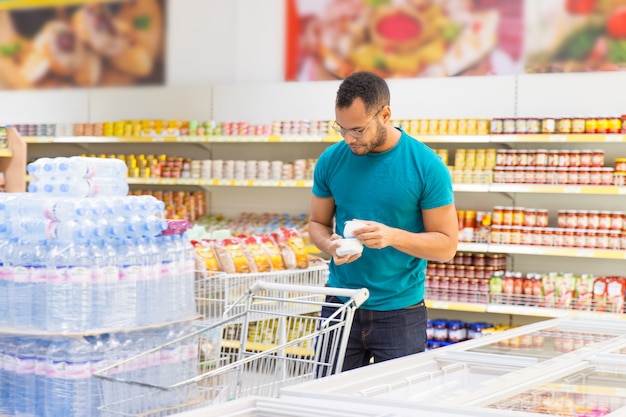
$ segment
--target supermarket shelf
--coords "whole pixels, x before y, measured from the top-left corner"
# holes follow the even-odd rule
[[[453,186],[453,191],[458,192],[477,192],[484,193],[490,191],[490,184],[478,184],[458,183],[454,183]]]
[[[458,247],[458,251],[473,252],[496,253],[520,254],[550,256],[571,257],[578,257],[600,259],[612,259],[621,260],[626,259],[626,251],[618,250],[586,249],[588,248],[565,248],[541,246],[511,245],[480,243],[475,243],[459,242]]]
[[[626,314],[614,313],[606,312],[586,311],[566,309],[548,308],[532,306],[522,306],[498,304],[488,304],[486,307],[485,312],[492,313],[518,315],[541,317],[549,317],[553,318],[569,316],[572,317],[595,318],[611,318],[626,319]]]
[[[341,141],[342,137],[338,135],[305,135],[212,135],[190,136],[156,136],[152,137],[136,136],[60,136],[56,137],[46,136],[33,136],[25,137],[26,143],[132,143],[155,142],[166,142],[233,143],[258,143],[262,142],[273,143],[325,142],[333,143]],[[626,142],[626,135],[620,134],[527,134],[511,135],[507,134],[493,135],[426,135],[414,134],[421,142],[428,143],[561,143],[566,142],[597,143]],[[0,10],[3,4],[7,3],[0,3]]]
[[[428,135],[414,134],[421,142],[428,143],[491,143],[491,135]]]
[[[273,187],[296,188],[311,188],[313,184],[313,180],[245,180],[223,179],[206,179],[184,178],[127,178],[128,184],[133,185],[156,185],[177,186],[181,185],[200,186],[206,187],[210,186],[249,187]]]
[[[588,186],[566,185],[540,185],[518,184],[497,184],[490,184],[487,191],[494,192],[521,193],[538,193],[561,194],[577,194],[600,195],[622,195],[626,194],[626,187],[608,186]],[[467,185],[474,185],[472,184],[464,184]]]
[[[340,141],[342,138],[338,136],[304,135],[271,136],[259,135],[206,135],[204,136],[155,136],[151,137],[145,136],[31,136],[25,137],[26,142],[34,144],[41,143],[153,143],[161,143],[165,142],[182,143],[289,143],[322,143],[326,142],[331,143]]]
[[[11,149],[6,148],[8,149],[0,149],[0,157],[12,157],[13,154],[11,150]]]

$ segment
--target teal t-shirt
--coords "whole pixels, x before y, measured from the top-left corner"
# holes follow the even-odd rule
[[[414,232],[424,232],[424,227],[421,210],[441,207],[454,203],[451,177],[448,169],[438,155],[431,149],[402,131],[400,141],[391,149],[381,153],[372,153],[362,156],[354,155],[348,146],[342,141],[327,148],[318,159],[314,173],[313,195],[322,198],[333,197],[336,205],[335,219],[336,223],[336,233],[343,236],[343,228],[346,221],[356,219],[380,222],[388,226]],[[405,308],[424,299],[424,289],[426,261],[409,255],[390,247],[382,249],[370,249],[365,247],[361,258],[354,262],[337,266],[331,260],[328,284],[333,287],[346,288],[368,288],[371,296],[361,308],[384,311]]]

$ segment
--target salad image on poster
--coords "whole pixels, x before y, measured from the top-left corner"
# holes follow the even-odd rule
[[[8,8],[0,10],[0,89],[24,89],[111,86],[126,86],[138,84],[164,84],[163,60],[164,48],[164,0],[135,0],[130,1],[94,2],[79,5],[37,8]]]
[[[385,77],[417,77],[496,74],[510,74],[519,72],[523,38],[523,0],[480,1],[460,0],[295,0],[297,14],[298,42],[297,54],[287,57],[296,68],[294,78],[300,80],[317,80],[342,78],[357,70],[373,71]]]
[[[626,0],[526,0],[527,29],[525,71],[530,73],[545,72],[574,72],[623,70],[626,66]]]

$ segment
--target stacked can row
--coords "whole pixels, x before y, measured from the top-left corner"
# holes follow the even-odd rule
[[[164,217],[168,219],[181,219],[193,222],[207,214],[207,202],[206,193],[202,191],[174,191],[152,190],[132,190],[131,195],[150,195],[165,203]]]
[[[190,178],[199,179],[203,178],[218,179],[253,180],[304,180],[312,178],[316,159],[298,159],[291,162],[286,162],[278,160],[223,160],[219,159],[207,160],[193,160],[186,158],[150,155],[122,156],[128,165],[129,177],[134,178]]]

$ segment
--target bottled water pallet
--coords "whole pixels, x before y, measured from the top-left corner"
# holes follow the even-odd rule
[[[205,324],[221,320],[225,311],[232,306],[247,290],[253,283],[259,280],[270,283],[298,285],[325,286],[328,274],[328,265],[324,263],[304,269],[298,269],[246,274],[227,274],[219,272],[201,271],[196,271],[195,292],[196,306],[198,314],[202,315]],[[284,294],[285,298],[289,298],[289,294]],[[281,308],[288,307],[282,303]]]
[[[122,361],[94,374],[101,380],[102,406],[99,410],[102,417],[123,416],[161,417],[249,396],[277,397],[280,388],[340,372],[350,329],[355,311],[370,295],[366,289],[349,290],[322,286],[283,284],[257,281],[224,311],[223,318],[159,347]],[[235,322],[243,326],[239,337],[236,356],[231,358],[220,355],[210,357],[215,351],[207,352],[201,339],[211,332],[218,334]],[[276,330],[271,338],[256,325],[262,322],[271,323]],[[329,294],[343,298],[345,302],[328,303],[324,300]],[[328,317],[322,317],[322,307],[327,307],[335,311]],[[160,366],[152,368],[141,365],[154,363],[154,358],[161,358]],[[302,314],[297,311],[319,312]]]

